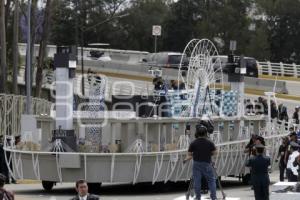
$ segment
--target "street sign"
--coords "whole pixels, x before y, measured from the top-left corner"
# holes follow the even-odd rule
[[[235,51],[236,49],[237,42],[234,40],[230,40],[230,51]]]
[[[161,36],[161,26],[159,25],[153,25],[152,30],[152,35],[155,36]]]

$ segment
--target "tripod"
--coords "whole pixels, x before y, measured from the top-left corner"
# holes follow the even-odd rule
[[[192,177],[191,176],[189,186],[187,191],[186,194],[186,200],[189,200],[189,197],[194,197],[195,193],[194,188],[194,182]],[[221,191],[222,196],[222,200],[225,200],[226,198],[226,193],[225,193],[221,184],[220,178],[219,177],[215,168],[213,166],[214,171],[217,181],[217,183]]]

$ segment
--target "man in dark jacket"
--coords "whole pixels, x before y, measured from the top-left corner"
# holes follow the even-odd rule
[[[264,145],[260,144],[259,144],[255,146],[256,150],[256,156],[251,158],[247,161],[246,166],[251,167],[251,179],[253,186],[255,196],[255,200],[269,200],[269,186],[270,182],[268,172],[268,168],[270,164],[270,158],[266,156],[263,155],[264,149]]]
[[[210,192],[210,196],[212,200],[217,200],[216,193],[216,177],[215,172],[212,165],[211,158],[217,152],[214,143],[207,138],[208,131],[206,126],[201,125],[197,125],[196,129],[195,138],[196,138],[190,145],[188,150],[188,154],[184,162],[188,160],[193,159],[193,173],[194,187],[196,196],[195,200],[201,200],[201,182],[203,176],[207,181]]]
[[[285,155],[288,147],[289,139],[287,136],[282,138],[282,143],[279,148],[278,153],[276,160],[276,162],[279,162],[280,179],[281,182],[285,181],[284,180],[284,173],[286,169],[286,166]]]
[[[292,119],[294,120],[295,124],[299,124],[299,107],[296,107],[294,112],[293,115]]]
[[[99,197],[96,196],[88,193],[88,186],[86,181],[84,180],[78,180],[76,183],[76,190],[78,193],[79,194],[75,197],[70,200],[99,200]]]

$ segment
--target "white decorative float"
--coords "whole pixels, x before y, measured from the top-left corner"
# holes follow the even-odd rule
[[[226,116],[223,111],[224,105],[224,89],[222,71],[219,59],[214,59],[218,54],[216,48],[209,40],[203,40],[192,40],[185,49],[184,54],[189,60],[188,68],[184,75],[182,65],[179,71],[178,82],[183,82],[186,86],[185,90],[167,92],[172,103],[171,108],[173,116],[167,117],[158,117],[138,118],[134,112],[124,111],[102,111],[95,103],[100,102],[103,94],[101,83],[92,86],[91,94],[100,94],[98,100],[93,99],[86,112],[73,112],[72,118],[67,119],[69,129],[74,130],[74,134],[77,139],[76,148],[69,151],[64,145],[69,143],[66,139],[69,133],[58,127],[58,119],[51,115],[38,115],[43,113],[38,113],[32,117],[25,117],[23,122],[31,120],[30,126],[24,122],[19,132],[22,136],[22,143],[16,146],[12,143],[5,142],[4,149],[11,154],[6,157],[7,165],[14,179],[30,179],[41,180],[45,189],[50,190],[56,182],[73,182],[79,179],[85,179],[90,183],[98,183],[107,182],[116,183],[125,182],[134,184],[141,182],[162,182],[188,180],[191,175],[192,163],[183,164],[182,160],[185,156],[190,141],[194,139],[195,126],[204,115],[208,116],[213,123],[215,128],[214,132],[210,136],[217,146],[219,152],[214,161],[219,176],[242,176],[246,174],[244,164],[249,155],[243,152],[251,134],[258,134],[265,130],[267,118],[263,115],[255,116],[245,116],[239,112]],[[286,134],[286,126],[274,123],[264,136],[269,154],[272,158],[277,155],[277,151],[282,136]],[[241,105],[237,96],[236,106]],[[191,127],[190,131],[186,130],[187,124]],[[64,118],[59,123],[65,124]],[[70,106],[67,102],[65,106]],[[40,140],[35,139],[40,136]]]

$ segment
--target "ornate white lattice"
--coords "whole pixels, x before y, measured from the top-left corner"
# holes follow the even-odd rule
[[[216,48],[213,43],[209,40],[205,39],[200,40],[198,39],[192,39],[188,44],[184,50],[178,74],[178,81],[184,83],[188,94],[188,106],[183,106],[181,112],[181,116],[190,116],[195,117],[204,114],[203,111],[207,114],[215,114],[221,111],[214,111],[216,101],[222,102],[222,98],[221,94],[218,100],[216,93],[217,89],[224,90],[223,82],[223,78],[221,62],[218,56],[218,52]],[[210,109],[211,113],[206,112]]]
[[[89,116],[90,118],[94,118],[99,117],[99,113],[103,113],[103,112],[105,108],[105,87],[106,83],[105,79],[99,76],[91,76],[93,77],[89,77],[89,101],[88,106]],[[97,152],[101,151],[102,129],[99,125],[95,125],[95,126],[87,128],[87,133],[85,137],[86,143],[89,144],[92,149],[89,150],[93,152]]]

